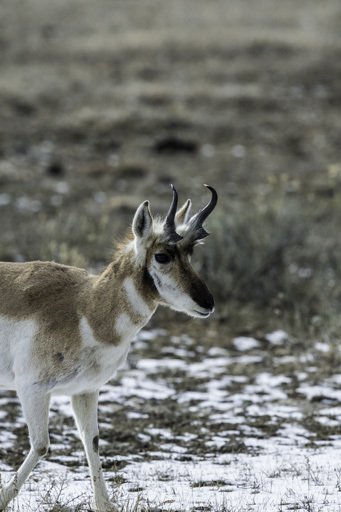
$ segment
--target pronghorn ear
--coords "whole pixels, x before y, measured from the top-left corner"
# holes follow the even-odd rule
[[[175,219],[176,225],[179,225],[185,223],[187,220],[188,216],[191,206],[191,201],[192,200],[188,199],[185,204],[181,207],[176,214]]]
[[[149,206],[149,201],[146,201],[140,205],[137,210],[134,217],[132,227],[133,233],[135,237],[139,239],[146,238],[151,234],[153,226],[153,218]]]

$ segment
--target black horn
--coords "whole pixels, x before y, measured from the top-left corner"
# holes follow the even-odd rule
[[[203,228],[203,224],[207,218],[211,213],[214,209],[217,203],[218,197],[216,190],[212,187],[207,185],[203,185],[211,191],[212,196],[210,201],[201,211],[196,214],[190,219],[189,223],[192,227],[192,228],[195,233],[195,239],[198,240],[203,239],[210,234]]]
[[[183,237],[176,233],[175,221],[176,210],[177,212],[178,196],[177,191],[173,185],[171,185],[173,192],[173,199],[169,210],[166,217],[164,224],[164,233],[168,242],[174,244],[183,239]]]

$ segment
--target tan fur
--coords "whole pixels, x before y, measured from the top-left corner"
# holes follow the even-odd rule
[[[36,338],[36,342],[32,356],[31,364],[36,365],[40,369],[41,380],[47,380],[53,378],[56,374],[65,374],[72,373],[77,353],[80,348],[81,341],[77,327],[79,312],[79,298],[81,290],[86,286],[89,281],[86,271],[49,262],[32,262],[30,263],[0,263],[0,315],[20,320],[31,319],[35,320],[39,328]]]
[[[132,261],[132,254],[127,249],[126,245],[122,244],[114,255],[114,260],[105,270],[102,274],[94,278],[91,289],[87,307],[85,313],[90,325],[94,332],[96,338],[104,343],[109,343],[118,344],[121,340],[115,337],[115,321],[119,313],[126,312],[137,325],[141,320],[132,310],[124,292],[122,290],[122,284],[127,277],[134,276],[134,282],[137,290],[153,311],[156,307],[157,293],[144,269],[137,267]]]
[[[37,323],[38,327],[31,363],[40,369],[40,382],[53,381],[57,376],[66,378],[72,376],[80,356],[81,342],[79,323],[81,316],[86,318],[97,341],[106,344],[118,345],[122,340],[115,330],[115,322],[120,312],[126,312],[137,325],[142,320],[132,309],[126,298],[122,285],[125,278],[135,274],[135,286],[153,311],[155,307],[155,295],[150,291],[145,295],[145,283],[148,279],[141,269],[136,272],[130,256],[122,246],[116,254],[114,261],[98,276],[91,276],[84,270],[51,262],[6,263],[0,262],[0,315],[18,320],[32,319]]]

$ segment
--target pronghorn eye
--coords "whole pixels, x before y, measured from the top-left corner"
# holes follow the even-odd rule
[[[155,254],[155,259],[158,263],[165,264],[169,263],[171,261],[171,257],[169,254],[165,253],[157,253],[159,254]]]

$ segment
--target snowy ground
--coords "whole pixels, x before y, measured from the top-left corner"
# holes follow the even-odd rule
[[[125,511],[248,511],[275,512],[295,510],[335,512],[341,510],[341,374],[328,373],[326,367],[331,348],[327,344],[318,342],[308,350],[298,352],[282,330],[271,333],[260,340],[248,337],[239,337],[215,347],[212,342],[217,333],[208,331],[205,344],[199,344],[187,335],[170,335],[163,331],[148,331],[141,334],[133,347],[129,361],[116,380],[104,388],[101,395],[100,412],[101,449],[106,476],[114,498]],[[51,412],[51,450],[47,459],[38,466],[9,511],[74,510],[88,510],[91,502],[91,493],[85,459],[71,416],[71,411],[67,398],[54,399]],[[10,476],[18,456],[27,450],[25,427],[15,397],[8,393],[0,400],[0,467],[5,482]]]

